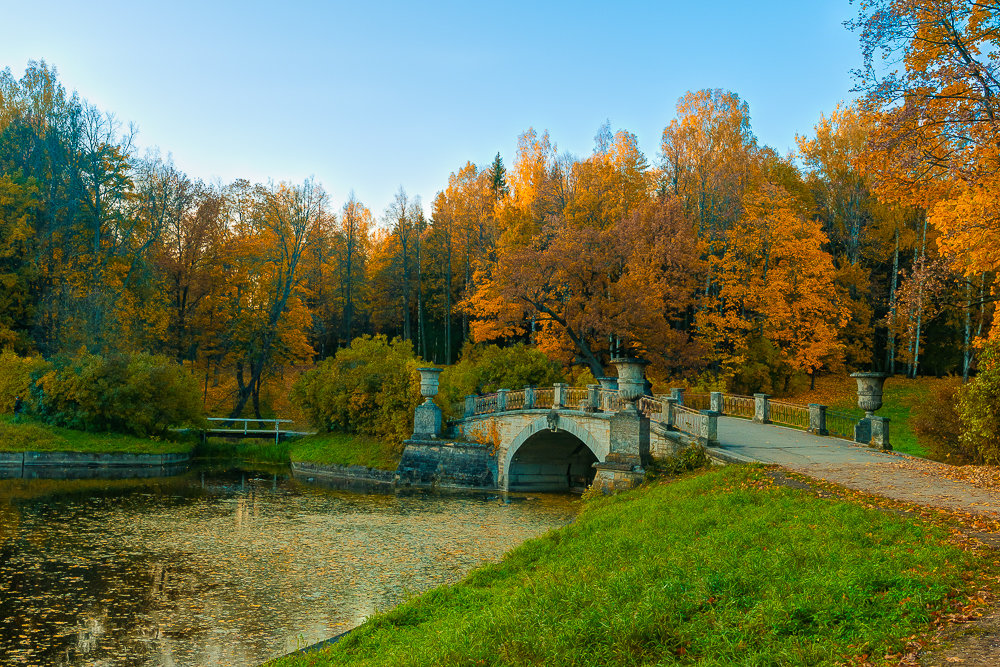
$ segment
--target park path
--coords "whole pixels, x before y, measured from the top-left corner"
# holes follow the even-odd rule
[[[745,419],[720,416],[718,424],[719,450],[735,458],[781,465],[789,470],[842,485],[846,487],[898,500],[962,511],[1000,517],[1000,493],[981,487],[962,477],[963,473],[959,468],[893,452],[883,452],[833,437],[821,437],[798,430],[779,426],[758,424]]]

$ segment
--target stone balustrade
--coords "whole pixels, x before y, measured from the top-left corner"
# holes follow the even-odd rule
[[[781,425],[804,430],[817,435],[832,435],[851,438],[858,442],[889,450],[889,419],[873,415],[861,420],[845,413],[829,411],[827,406],[818,404],[802,405],[773,400],[768,394],[758,393],[751,397],[714,391],[706,394],[688,393],[682,388],[672,388],[669,395],[656,398],[645,394],[637,400],[637,409],[652,422],[660,423],[669,429],[685,432],[706,442],[717,442],[717,417],[724,416],[748,418],[758,423]],[[601,384],[589,385],[585,388],[574,388],[562,383],[542,388],[525,387],[521,390],[500,390],[494,394],[466,397],[463,418],[501,412],[538,409],[576,410],[592,413],[618,413],[628,405],[617,389],[609,388],[605,378]],[[694,403],[707,405],[709,409],[703,410],[685,404],[685,399]],[[835,423],[834,428],[829,425],[831,418]]]

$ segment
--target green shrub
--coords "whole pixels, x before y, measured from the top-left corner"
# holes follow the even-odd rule
[[[384,335],[356,337],[350,347],[339,350],[336,355],[321,362],[317,368],[304,374],[293,387],[292,398],[309,418],[313,425],[321,430],[363,434],[381,438],[398,446],[412,431],[414,409],[420,401],[419,376],[411,344],[397,339],[389,342]]]
[[[146,354],[101,356],[89,354],[81,354],[71,357],[63,356],[55,358],[50,365],[34,371],[28,408],[30,413],[50,424],[86,431],[105,431],[143,436],[163,434],[170,426],[194,425],[201,422],[202,413],[197,380],[180,365],[166,357]]]
[[[17,396],[25,400],[29,397],[32,381],[32,374],[43,372],[49,368],[50,364],[40,357],[21,357],[9,350],[4,350],[0,355],[0,412],[7,413],[12,413]]]
[[[501,348],[495,345],[481,346],[467,345],[463,350],[460,361],[442,372],[440,381],[439,404],[448,416],[452,416],[452,406],[461,401],[468,395],[494,392],[498,389],[521,389],[526,386],[542,387],[565,381],[565,376],[559,365],[549,360],[543,352],[521,343],[509,347]]]
[[[978,375],[959,393],[958,410],[962,427],[960,446],[963,451],[974,452],[979,462],[994,465],[1000,463],[1000,411],[996,410],[1000,402],[1000,343],[994,342],[987,345],[980,357]]]
[[[962,422],[958,404],[963,387],[960,377],[950,377],[939,382],[931,391],[927,399],[915,404],[912,409],[910,423],[913,429],[921,439],[922,444],[927,446],[934,458],[956,464],[972,463],[979,460],[977,452],[966,447],[961,438]]]
[[[698,445],[690,445],[665,458],[653,458],[646,467],[644,481],[650,481],[662,476],[674,476],[709,466],[711,462],[704,448]]]

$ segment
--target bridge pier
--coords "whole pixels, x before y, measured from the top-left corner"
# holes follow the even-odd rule
[[[593,483],[605,493],[611,493],[630,489],[639,485],[643,480],[645,473],[644,467],[649,461],[650,423],[649,419],[635,408],[634,403],[613,415],[610,420],[609,452],[603,462],[594,463],[596,473]]]
[[[645,381],[644,368],[647,362],[630,358],[612,359],[618,370],[618,389],[620,397],[627,402],[627,406],[610,417],[609,451],[604,461],[595,464],[596,474],[593,484],[606,493],[630,489],[641,483],[645,474],[644,466],[649,462],[650,436],[650,420],[637,409],[636,402],[645,392]]]

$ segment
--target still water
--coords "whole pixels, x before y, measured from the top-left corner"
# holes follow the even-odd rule
[[[573,520],[580,503],[570,496],[543,495],[504,499],[496,495],[372,494],[346,492],[299,483],[286,475],[233,471],[195,471],[176,478],[109,481],[0,480],[0,665],[176,666],[254,665],[352,628],[377,611],[390,608],[417,592],[458,579],[478,564],[496,559],[522,541]]]

